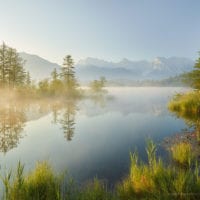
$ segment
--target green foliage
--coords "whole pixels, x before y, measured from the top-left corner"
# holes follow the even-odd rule
[[[56,68],[52,71],[51,75],[52,77],[53,82],[54,81],[58,80],[58,74]]]
[[[123,180],[120,184],[118,184],[114,191],[109,191],[105,183],[97,179],[84,184],[83,186],[79,187],[74,183],[73,179],[65,177],[60,175],[56,175],[55,173],[47,162],[38,163],[34,170],[24,175],[24,166],[19,163],[16,171],[13,175],[11,171],[2,178],[3,183],[5,188],[4,193],[4,199],[9,200],[14,200],[18,199],[23,200],[27,200],[31,199],[36,200],[119,200],[158,199],[164,199],[169,200],[174,199],[178,200],[195,199],[199,199],[200,187],[199,167],[197,161],[195,166],[190,164],[187,168],[181,168],[173,163],[166,165],[160,158],[156,158],[156,145],[150,140],[148,140],[146,149],[148,156],[148,165],[140,161],[137,153],[131,153],[130,156],[131,161],[130,166],[130,171],[128,177]],[[186,152],[181,150],[181,154]],[[192,155],[189,153],[188,157]]]
[[[107,189],[106,185],[102,182],[96,179],[90,182],[83,187],[79,189],[74,183],[73,179],[70,178],[63,175],[56,175],[55,173],[47,162],[41,162],[37,164],[34,170],[25,175],[24,174],[24,167],[19,161],[18,167],[13,175],[11,171],[6,175],[2,179],[5,188],[4,193],[3,199],[8,200],[18,200],[16,199],[25,200],[69,200],[114,200],[112,195]],[[68,178],[64,182],[64,178]]]
[[[49,93],[49,83],[48,79],[44,79],[44,80],[39,82],[38,86],[39,94],[44,95],[48,95]]]
[[[23,200],[31,200],[29,199],[38,200],[53,200],[60,199],[61,194],[61,190],[60,189],[62,181],[59,176],[55,175],[55,173],[52,169],[47,162],[42,162],[37,164],[35,169],[31,172],[25,176],[24,173],[24,166],[19,162],[16,172],[13,175],[13,180],[11,180],[11,173],[10,173],[2,179],[5,187],[5,190],[4,199],[9,200],[14,200],[18,199]]]
[[[45,199],[51,200],[57,199],[58,196],[60,196],[60,187],[59,178],[55,175],[53,174],[55,173],[49,165],[48,163],[44,162],[42,163],[38,163],[34,171],[27,176],[26,178],[26,182],[27,194],[29,195],[26,195],[33,198],[31,199]]]
[[[183,76],[183,81],[191,86],[192,88],[197,89],[199,90],[200,88],[200,57],[196,60],[195,66],[194,64],[194,69],[190,72],[189,73],[185,73]],[[200,56],[200,52],[199,51],[199,56]]]
[[[78,84],[75,77],[74,64],[72,57],[69,55],[67,55],[64,59],[63,68],[62,66],[61,71],[59,74],[56,69],[53,70],[51,74],[51,79],[45,79],[39,82],[38,87],[38,92],[40,96],[50,96],[59,97],[64,96],[71,97],[75,97],[79,96],[79,93],[77,89]]]
[[[115,199],[111,192],[109,192],[104,182],[97,180],[99,179],[94,179],[94,180],[88,183],[81,191],[79,195],[79,200],[113,200]]]
[[[26,75],[24,68],[23,69],[24,62],[15,49],[12,48],[7,46],[4,42],[0,47],[0,86],[2,87],[6,87],[13,88],[19,86],[25,85]]]
[[[183,94],[178,94],[174,96],[172,100],[168,103],[168,108],[172,111],[178,112],[181,114],[179,115],[193,114],[195,116],[196,114],[197,116],[200,111],[200,92],[198,91],[194,91]]]
[[[37,85],[32,82],[29,72],[25,72],[24,67],[24,62],[15,49],[8,47],[4,42],[0,47],[0,88],[7,88],[11,89],[15,88],[19,89],[19,94],[27,96],[32,97],[30,98],[37,97],[62,96],[74,97],[80,95],[77,89],[78,85],[75,76],[74,66],[74,62],[71,56],[67,55],[64,59],[63,66],[59,74],[56,69],[52,70],[51,79],[45,79],[40,81]]]
[[[191,144],[190,144],[186,142],[181,142],[177,144],[175,144],[171,147],[172,157],[174,160],[182,165],[186,166],[190,166],[192,161],[193,161],[194,156],[192,152],[192,149]]]
[[[92,92],[101,92],[102,90],[105,86],[106,81],[105,77],[100,77],[100,80],[95,80],[93,81],[89,84]]]
[[[156,162],[156,146],[152,140],[148,139],[147,142],[147,146],[146,150],[148,158],[150,168],[151,167],[153,167]]]
[[[155,155],[156,150],[155,145],[152,141],[148,141],[147,153],[149,161],[148,165],[138,161],[138,157],[136,153],[131,154],[131,164],[129,176],[120,184],[119,184],[117,188],[119,199],[124,200],[131,199],[178,199],[198,199],[200,190],[200,184],[198,164],[194,169],[189,167],[184,169],[178,167],[171,164],[166,166],[161,159],[156,160]],[[192,155],[190,153],[187,155],[187,159],[192,159],[188,157]]]
[[[32,86],[31,85],[31,80],[30,73],[28,71],[26,74],[25,81],[25,85],[28,87]]]
[[[74,62],[71,56],[72,55],[68,55],[66,56],[65,57],[63,62],[63,66],[62,66],[60,75],[61,79],[63,82],[66,88],[67,92],[71,94],[71,92],[72,92],[76,89],[77,85],[77,82],[75,76],[74,66]]]
[[[64,85],[61,80],[57,79],[58,80],[54,80],[50,82],[49,87],[49,93],[54,96],[62,96],[64,93]]]

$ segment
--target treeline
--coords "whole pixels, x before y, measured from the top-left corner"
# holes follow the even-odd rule
[[[0,89],[8,89],[14,91],[21,97],[28,97],[32,98],[37,97],[57,97],[64,96],[79,97],[83,95],[81,90],[77,88],[79,85],[75,75],[74,61],[71,55],[67,55],[64,57],[63,64],[60,69],[61,70],[54,69],[51,74],[51,77],[44,79],[36,83],[31,78],[30,74],[25,70],[24,65],[26,61],[22,59],[16,49],[12,48],[8,46],[3,42],[0,46]],[[106,79],[103,77],[101,77],[100,80],[95,80],[90,83],[90,88],[92,93],[102,92],[102,88],[105,87]]]
[[[24,66],[24,60],[21,58],[16,50],[8,46],[4,43],[0,46],[0,86],[1,88],[4,87],[14,88],[18,86],[30,85],[30,77],[29,73],[25,71]]]
[[[39,82],[38,85],[38,90],[40,94],[45,95],[55,95],[57,96],[65,94],[66,95],[74,96],[78,94],[78,92],[77,88],[79,84],[75,76],[74,66],[74,62],[71,56],[72,55],[66,55],[64,59],[63,64],[59,72],[55,69],[52,71],[51,76],[49,79],[45,79]]]
[[[74,66],[74,62],[71,56],[67,55],[64,59],[63,64],[59,72],[55,69],[51,72],[51,77],[43,80],[37,83],[31,80],[30,73],[25,70],[24,65],[26,61],[22,59],[16,49],[12,48],[8,46],[3,42],[0,46],[0,88],[7,89],[15,89],[16,93],[21,95],[35,97],[41,96],[64,95],[71,95],[73,96],[78,94],[78,89],[77,91],[78,83],[75,76]]]
[[[199,56],[197,59],[192,71],[187,73],[184,73],[182,77],[182,80],[194,90],[189,92],[184,93],[176,94],[170,102],[169,101],[168,107],[171,111],[175,112],[178,116],[181,116],[187,118],[189,117],[194,119],[199,117],[200,109],[200,53],[199,51]]]

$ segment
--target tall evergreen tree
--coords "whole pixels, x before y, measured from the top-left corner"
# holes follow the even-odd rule
[[[58,79],[58,74],[56,68],[52,71],[51,76],[52,76],[52,80],[55,81]]]
[[[1,86],[4,86],[5,84],[6,71],[7,55],[7,50],[8,48],[4,42],[3,43],[0,47],[0,80]]]
[[[67,88],[68,91],[74,90],[76,87],[77,81],[76,83],[75,75],[74,66],[74,62],[71,56],[72,55],[68,55],[64,58],[63,67],[61,69],[61,73],[60,75],[62,80]]]
[[[30,73],[28,71],[26,74],[26,78],[25,83],[27,87],[28,85],[28,88],[31,84],[31,80]]]
[[[5,71],[7,83],[5,84],[8,84],[9,87],[13,86],[13,79],[15,75],[14,63],[15,61],[14,62],[16,52],[15,50],[11,48],[7,48],[7,61]]]
[[[16,73],[15,71],[16,75],[16,79],[15,82],[17,86],[24,85],[24,81],[25,81],[26,74],[25,70],[23,66],[24,66],[24,62],[23,59],[18,55],[20,54],[16,54],[15,61]]]
[[[19,55],[15,49],[8,47],[4,42],[0,47],[0,82],[1,86],[5,86],[14,87],[23,85],[25,82],[25,71],[23,65],[24,65],[24,61],[23,60]]]

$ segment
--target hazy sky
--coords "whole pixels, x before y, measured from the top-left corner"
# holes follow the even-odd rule
[[[16,48],[20,51],[36,54],[55,62],[61,63],[64,55],[71,54],[76,60],[87,57],[95,57],[107,60],[118,61],[125,57],[132,60],[151,59],[157,56],[163,56],[167,57],[174,56],[182,56],[194,59],[197,57],[197,53],[200,49],[200,0],[0,0],[0,41],[4,41],[9,45]]]

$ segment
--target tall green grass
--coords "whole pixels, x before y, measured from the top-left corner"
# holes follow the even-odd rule
[[[137,152],[130,154],[131,163],[130,164],[130,171],[126,178],[115,186],[114,190],[110,191],[105,183],[97,179],[95,179],[81,186],[76,185],[71,177],[66,180],[65,176],[56,174],[47,162],[42,162],[37,164],[34,170],[28,173],[24,174],[24,166],[19,162],[16,171],[13,172],[9,171],[5,176],[1,177],[4,185],[4,194],[3,199],[6,200],[127,200],[150,199],[175,199],[179,200],[194,199],[200,199],[200,186],[199,167],[197,161],[195,165],[189,165],[185,168],[183,168],[173,162],[168,164],[164,163],[164,161],[156,156],[157,147],[150,139],[147,143],[146,151],[148,158],[148,163],[143,163],[139,158]],[[184,151],[182,151],[183,146],[173,147],[177,149],[178,159]],[[184,161],[193,155],[189,153]],[[177,159],[173,154],[172,158]]]
[[[190,114],[199,114],[200,110],[200,91],[191,91],[193,92],[188,92],[183,94],[179,94],[175,95],[171,101],[169,102],[168,107],[171,111],[179,112],[181,114],[179,115]]]
[[[58,177],[47,162],[42,162],[37,164],[34,170],[29,173],[25,175],[24,172],[24,167],[19,161],[19,163],[15,172],[14,173],[10,172],[6,176],[2,177],[3,182],[5,187],[5,192],[3,196],[3,199],[10,200],[26,200],[30,199],[37,200],[47,200],[45,199],[52,200],[57,200],[61,199],[61,194],[60,189],[62,181],[59,176]]]
[[[190,167],[193,161],[194,157],[192,150],[191,144],[187,142],[179,142],[178,144],[174,144],[171,148],[172,157],[175,161],[184,166],[189,167]]]
[[[4,193],[2,199],[5,200],[114,200],[112,193],[108,191],[106,185],[102,182],[96,179],[95,179],[82,187],[78,187],[71,178],[64,176],[64,174],[56,174],[49,164],[47,162],[43,162],[37,163],[34,170],[26,174],[24,172],[24,166],[19,162],[17,168],[14,172],[10,171],[8,173],[1,177],[4,187]]]
[[[200,182],[198,165],[196,165],[194,169],[190,168],[181,168],[175,165],[169,164],[165,164],[160,158],[156,158],[156,149],[154,145],[151,140],[146,149],[148,157],[149,162],[147,165],[139,160],[137,153],[131,154],[131,161],[130,172],[128,176],[122,183],[118,185],[118,195],[121,200],[144,199],[200,199]]]

